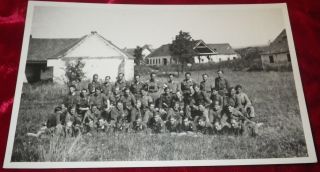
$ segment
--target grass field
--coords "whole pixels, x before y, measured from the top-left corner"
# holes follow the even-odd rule
[[[264,124],[260,131],[260,135],[255,137],[233,136],[200,136],[196,137],[188,136],[172,136],[168,134],[157,135],[135,134],[110,134],[108,135],[100,133],[90,136],[85,135],[77,138],[63,138],[41,139],[29,138],[24,135],[28,132],[36,132],[46,118],[48,114],[53,112],[53,108],[62,101],[63,95],[67,93],[67,89],[63,86],[55,85],[44,85],[38,86],[24,85],[15,137],[15,141],[12,156],[12,161],[92,161],[119,160],[194,160],[217,159],[235,159],[301,157],[307,156],[307,150],[305,142],[295,87],[292,72],[238,72],[226,71],[225,74],[233,86],[237,84],[243,85],[245,91],[253,102],[257,115],[255,120]],[[202,72],[208,73],[212,82],[216,74],[212,71],[202,71],[200,72],[192,72],[192,76],[196,81],[200,81]],[[166,80],[164,78],[159,78],[160,83]],[[176,79],[182,81],[182,77]],[[147,75],[142,77],[146,79]]]

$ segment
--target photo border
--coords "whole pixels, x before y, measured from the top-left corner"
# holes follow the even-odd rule
[[[246,165],[284,164],[307,163],[316,163],[317,159],[307,110],[302,84],[299,69],[289,18],[288,11],[286,3],[262,4],[249,4],[211,5],[142,5],[120,4],[74,3],[61,2],[29,1],[28,4],[24,32],[22,48],[15,94],[7,144],[3,166],[3,168],[22,169],[22,168],[29,169],[65,168],[102,168],[125,167],[166,167],[189,166],[223,166]],[[288,43],[291,59],[292,68],[299,106],[301,118],[307,150],[308,157],[280,158],[243,159],[206,160],[187,160],[153,161],[122,161],[76,162],[11,162],[16,128],[23,84],[24,73],[26,65],[32,21],[33,20],[34,8],[37,6],[64,7],[97,8],[124,8],[139,8],[142,10],[145,8],[157,8],[165,6],[168,8],[174,8],[178,6],[194,9],[195,8],[217,8],[221,10],[225,8],[229,9],[236,8],[252,8],[256,9],[277,8],[282,9],[284,25],[287,33]]]

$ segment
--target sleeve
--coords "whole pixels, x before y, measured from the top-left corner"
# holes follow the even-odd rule
[[[229,81],[226,79],[225,80],[227,91],[229,91],[230,87]]]
[[[159,108],[162,108],[163,100],[163,96],[161,95],[159,99]]]
[[[218,81],[216,77],[215,79],[214,86],[217,91],[219,89],[218,85]]]

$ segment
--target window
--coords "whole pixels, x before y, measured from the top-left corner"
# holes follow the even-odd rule
[[[274,63],[274,59],[272,55],[270,55],[269,58],[270,63]]]
[[[235,58],[237,57],[233,57],[233,60],[237,59]]]
[[[223,61],[221,60],[223,59],[219,58],[219,62]]]
[[[288,52],[287,57],[288,62],[291,62],[291,57],[289,53]]]
[[[229,56],[227,60],[230,61],[230,60]]]

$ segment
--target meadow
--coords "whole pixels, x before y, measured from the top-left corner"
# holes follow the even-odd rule
[[[292,72],[259,72],[225,71],[225,75],[232,85],[241,84],[253,103],[256,113],[255,121],[265,123],[259,130],[259,135],[255,137],[243,136],[218,135],[190,136],[173,136],[169,134],[164,134],[158,135],[115,133],[110,134],[98,133],[91,136],[85,135],[75,138],[64,138],[58,137],[37,139],[27,137],[26,132],[35,132],[41,127],[41,123],[45,121],[48,114],[52,113],[55,106],[62,102],[63,96],[68,93],[65,86],[51,84],[41,85],[24,85],[22,94],[13,150],[11,159],[15,162],[60,161],[111,161],[115,160],[119,161],[136,160],[202,160],[225,159],[277,158],[296,157],[303,157],[307,156],[307,151],[293,76]],[[215,71],[194,71],[192,74],[193,79],[200,82],[202,73],[210,74],[209,80],[213,82],[216,75]],[[160,76],[159,81],[163,83],[167,79]],[[184,77],[180,76],[177,80],[181,81]],[[148,76],[143,76],[143,80],[147,80]]]

